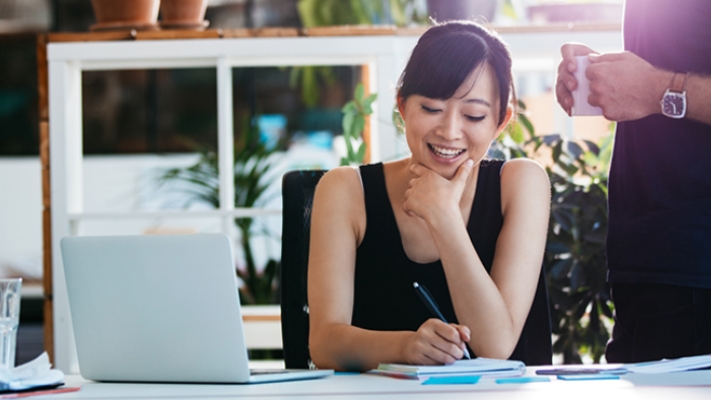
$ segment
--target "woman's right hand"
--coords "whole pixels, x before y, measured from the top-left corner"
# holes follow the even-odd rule
[[[572,91],[577,88],[578,83],[573,74],[577,70],[576,56],[582,56],[596,53],[590,48],[581,44],[568,43],[563,45],[561,49],[562,60],[558,67],[556,82],[556,97],[558,102],[568,115],[571,115],[573,103]]]
[[[431,224],[433,218],[440,218],[444,215],[451,215],[453,210],[460,217],[459,203],[473,168],[474,161],[468,158],[458,169],[454,177],[448,179],[419,163],[412,164],[409,168],[414,177],[409,182],[409,186],[405,193],[405,201],[402,209],[410,216],[417,216]]]
[[[452,324],[448,324],[438,319],[432,318],[424,322],[405,342],[404,351],[405,359],[409,364],[420,365],[432,365],[451,364],[463,357],[466,344],[471,338],[471,333],[468,327],[462,325]]]

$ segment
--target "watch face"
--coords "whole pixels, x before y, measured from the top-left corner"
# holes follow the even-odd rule
[[[685,115],[686,107],[686,98],[685,93],[667,92],[664,96],[662,100],[662,113],[667,116],[674,118],[681,118]]]

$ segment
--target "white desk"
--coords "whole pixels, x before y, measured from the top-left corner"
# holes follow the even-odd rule
[[[420,381],[402,380],[364,374],[339,375],[317,380],[245,385],[132,384],[87,382],[77,375],[69,375],[66,379],[67,386],[82,386],[81,391],[42,397],[48,399],[224,399],[258,398],[263,399],[361,399],[459,399],[523,399],[606,400],[621,399],[630,400],[643,399],[648,400],[676,398],[686,400],[711,398],[711,370],[675,374],[653,375],[627,375],[624,379],[613,381],[593,381],[575,382],[555,381],[540,383],[498,385],[492,381],[482,381],[473,385],[422,385]],[[534,374],[530,370],[527,375]]]

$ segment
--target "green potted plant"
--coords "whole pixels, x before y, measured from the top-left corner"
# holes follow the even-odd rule
[[[236,136],[234,148],[234,185],[235,189],[234,206],[241,208],[254,207],[264,200],[263,195],[273,179],[270,175],[273,165],[273,156],[284,149],[283,143],[273,147],[267,146],[259,141],[259,129],[245,117],[242,121],[242,134]],[[240,234],[239,241],[245,258],[236,268],[236,273],[244,284],[240,291],[242,304],[278,304],[278,281],[280,261],[271,259],[260,269],[257,265],[254,255],[252,239],[257,235],[265,234],[264,230],[256,230],[253,218],[235,218],[235,224]],[[214,208],[219,208],[218,165],[217,155],[214,151],[202,149],[198,162],[188,167],[172,168],[162,172],[158,179],[159,184],[163,185],[173,181],[180,181],[187,184],[185,192],[190,195],[185,207],[195,203],[206,204]]]
[[[544,164],[552,185],[552,201],[547,244],[544,260],[544,267],[547,275],[553,332],[555,336],[553,347],[554,353],[562,355],[564,364],[581,363],[583,354],[598,362],[603,354],[612,322],[613,306],[606,281],[607,187],[607,176],[613,141],[612,133],[602,138],[598,144],[585,140],[578,141],[568,140],[557,134],[537,136],[533,126],[524,114],[520,114],[517,120],[507,128],[492,146],[492,156],[499,158],[527,157],[537,159]],[[519,102],[519,109],[525,112],[525,105]]]
[[[476,1],[464,0],[449,0],[445,1],[439,0],[427,0],[428,15],[437,21],[441,21],[461,19],[473,19],[482,18],[487,22],[493,21],[498,7],[499,0],[480,0]]]
[[[407,26],[413,24],[427,24],[427,16],[419,14],[414,0],[298,0],[297,9],[303,28],[344,25],[372,25],[383,24],[401,26]],[[307,107],[313,107],[318,103],[319,85],[329,86],[335,84],[335,78],[331,67],[325,66],[306,66],[302,67],[292,67],[291,72],[290,83],[292,87],[300,87],[302,100]]]
[[[413,23],[426,24],[426,15],[420,15],[416,6],[417,0],[299,0],[297,6],[302,25],[306,28],[321,26],[348,25],[373,25],[380,24],[402,26],[406,26]]]
[[[285,149],[284,143],[280,142],[274,146],[261,143],[259,139],[260,133],[253,119],[246,116],[241,119],[240,134],[236,135],[234,147],[234,184],[235,190],[234,207],[250,208],[265,200],[263,196],[267,188],[273,181],[273,157]],[[250,218],[236,218],[235,224],[240,233],[240,243],[244,257],[244,263],[237,267],[237,274],[245,284],[240,293],[243,304],[278,304],[278,281],[280,260],[269,259],[262,268],[258,268],[254,255],[252,238],[264,232],[255,230],[254,220]],[[159,185],[165,185],[171,182],[178,181],[188,185],[181,189],[190,196],[184,206],[187,207],[194,203],[206,204],[214,208],[219,208],[218,165],[217,155],[213,150],[201,149],[198,161],[189,167],[172,168],[161,172],[158,178]],[[344,105],[342,124],[348,154],[340,160],[342,165],[355,165],[363,163],[366,150],[366,145],[361,138],[366,122],[366,117],[372,113],[372,104],[378,98],[376,94],[366,95],[363,83],[356,85],[353,99]]]
[[[372,104],[377,98],[377,94],[365,95],[364,85],[360,82],[356,87],[354,94],[354,99],[348,102],[342,109],[343,114],[342,125],[347,154],[341,158],[340,165],[359,165],[364,162],[366,150],[366,143],[363,141],[362,134],[365,128],[366,121],[366,117],[373,113]]]

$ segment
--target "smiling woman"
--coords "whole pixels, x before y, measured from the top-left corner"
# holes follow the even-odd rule
[[[496,100],[499,96],[495,74],[488,64],[481,63],[468,75],[454,93],[449,97],[444,99],[418,94],[398,98],[398,108],[405,124],[406,136],[413,158],[423,165],[434,170],[447,179],[453,179],[462,159],[481,160],[486,153],[490,143],[500,132],[499,127],[503,127],[511,116],[510,109],[504,105],[503,121],[499,112],[500,106]]]
[[[542,359],[530,357],[522,335],[537,288],[546,237],[550,198],[549,183],[543,169],[533,161],[519,159],[507,162],[483,159],[492,140],[504,129],[511,115],[511,60],[507,48],[499,38],[476,23],[457,21],[433,26],[419,40],[399,82],[397,101],[411,156],[400,160],[352,168],[344,167],[331,170],[321,180],[315,194],[312,217],[308,285],[310,316],[310,352],[314,363],[321,368],[367,370],[381,363],[447,364],[463,357],[468,347],[476,356],[519,359],[529,363],[550,363],[550,346]],[[432,317],[413,289],[413,281],[428,288],[447,322]]]

